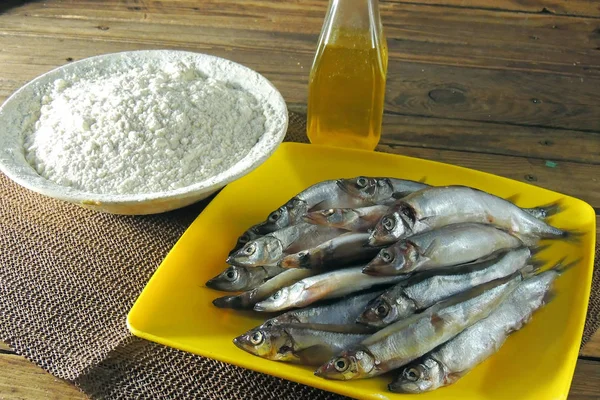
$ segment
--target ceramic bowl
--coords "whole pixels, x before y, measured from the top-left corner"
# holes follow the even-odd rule
[[[6,100],[0,109],[0,126],[4,127],[0,135],[0,170],[19,185],[46,196],[76,204],[90,209],[117,214],[152,214],[168,211],[188,205],[203,199],[230,183],[253,170],[269,158],[282,141],[286,133],[288,121],[287,107],[283,98],[276,88],[265,78],[249,68],[225,59],[209,55],[190,52],[167,50],[151,50],[114,53],[84,59],[53,70],[40,76],[22,87]],[[259,140],[242,159],[223,172],[194,183],[188,186],[168,191],[138,194],[96,194],[57,184],[39,175],[33,167],[25,160],[23,145],[23,134],[20,121],[28,111],[37,90],[66,75],[125,61],[130,61],[134,58],[139,62],[158,59],[168,61],[184,60],[214,79],[237,85],[255,96],[265,109],[266,122],[264,132]]]

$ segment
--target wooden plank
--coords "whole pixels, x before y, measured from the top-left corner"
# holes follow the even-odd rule
[[[600,164],[600,135],[577,131],[530,127],[493,123],[446,119],[395,115],[387,114],[384,118],[381,144],[398,145],[413,147],[426,147],[432,149],[444,149],[503,155],[511,155],[555,161],[573,161],[594,164]]]
[[[502,12],[521,12],[541,14],[545,15],[552,14],[559,15],[600,17],[600,6],[596,1],[590,0],[495,0],[390,0],[381,0],[386,2],[390,2],[435,5],[445,7],[451,7],[472,9],[473,8],[492,10]]]
[[[496,78],[481,77],[468,83],[476,94],[453,93],[449,83],[460,74],[461,68],[454,68],[444,76],[441,70],[447,67],[422,68],[417,64],[405,64],[398,69],[406,72],[392,73],[388,83],[388,103],[397,103],[392,107],[387,106],[389,114],[384,121],[385,140],[393,144],[483,152],[593,163],[600,161],[600,142],[598,133],[550,129],[542,127],[522,126],[526,118],[550,119],[555,117],[554,107],[532,102],[524,95],[519,83],[507,84],[505,89],[498,87],[484,90]],[[18,42],[7,36],[0,36],[0,98],[5,98],[28,80],[57,66],[93,55],[118,51],[156,48],[151,44],[131,43],[127,41],[93,41],[73,38],[60,41],[49,37],[19,37]],[[233,49],[226,47],[190,44],[172,47],[187,50],[207,52],[243,63],[261,72],[277,86],[289,104],[305,104],[307,77],[311,55],[291,52],[283,53],[270,50]],[[509,127],[490,118],[492,106],[511,116],[507,119],[522,121]],[[511,87],[515,97],[521,95],[525,104],[519,109],[516,103],[504,100]],[[493,121],[472,121],[458,119],[456,115],[462,108],[464,117],[472,117],[476,113]],[[588,120],[583,126],[599,126],[600,113],[588,113]],[[549,87],[555,97],[569,82]],[[600,108],[600,100],[587,99],[593,108]],[[397,110],[410,115],[398,115]],[[570,112],[565,106],[562,114]],[[431,119],[432,110],[437,119]],[[598,97],[597,93],[589,93],[593,97]],[[540,109],[532,110],[525,107]]]
[[[393,3],[382,4],[382,13],[389,46],[390,58],[417,62],[499,69],[543,71],[584,77],[600,75],[600,34],[598,29],[600,23],[597,19],[511,13],[498,17],[495,11]],[[152,25],[154,30],[163,30],[158,36],[166,40],[168,36],[175,36],[191,44],[207,34],[223,41],[245,42],[261,31],[270,33],[270,43],[285,48],[314,50],[327,5],[326,1],[281,2],[271,1],[236,2],[232,1],[205,1],[201,3],[190,0],[166,4],[158,1],[147,1],[138,5],[112,1],[99,3],[92,1],[79,0],[63,4],[52,2],[42,4],[35,2],[8,11],[7,17],[27,28],[19,30],[44,33],[39,18],[61,19],[61,23],[50,23],[55,30],[64,32],[69,23],[88,22],[86,35],[94,35],[99,38],[118,36],[120,31],[124,31],[133,39],[140,30],[136,24]],[[213,36],[210,32],[215,29],[226,30],[225,34]],[[240,36],[239,31],[248,32]]]
[[[600,361],[600,330],[598,330],[590,340],[584,347],[580,353],[581,356],[598,358]]]
[[[74,386],[62,380],[56,378],[21,356],[4,354],[0,353],[0,395],[0,399],[5,400],[43,399],[52,400],[81,400],[88,398]]]
[[[592,360],[584,360],[580,359],[577,364],[570,390],[568,398],[570,400],[596,400],[600,398],[600,362]]]
[[[420,148],[413,147],[380,145],[377,150],[438,161],[483,171],[525,182],[580,198],[595,207],[600,207],[600,179],[597,175],[598,167],[594,165],[564,162],[560,162],[555,165],[549,166],[542,160],[508,156]]]

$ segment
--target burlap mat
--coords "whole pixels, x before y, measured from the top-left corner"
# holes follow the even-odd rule
[[[153,216],[117,216],[94,212],[43,197],[18,186],[0,173],[0,338],[15,350],[57,377],[71,381],[92,398],[107,399],[184,399],[188,398],[233,399],[342,399],[340,396],[169,348],[132,337],[126,329],[126,315],[148,280],[169,250],[210,199],[180,210]],[[584,343],[592,336],[600,321],[600,277],[597,251],[591,303],[583,339]],[[287,141],[306,141],[304,116],[291,112]]]

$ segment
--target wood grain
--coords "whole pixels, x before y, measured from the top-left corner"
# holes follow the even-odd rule
[[[498,12],[523,12],[546,15],[552,15],[585,16],[600,17],[600,4],[592,0],[464,0],[460,1],[452,0],[381,0],[389,2],[438,5],[436,6],[448,7],[465,8],[470,9],[474,8],[490,10]]]
[[[386,143],[470,151],[592,163],[597,164],[600,160],[600,133],[571,130],[558,130],[522,124],[525,119],[537,118],[546,121],[559,116],[561,108],[564,114],[575,112],[570,118],[576,119],[576,109],[588,106],[545,105],[542,93],[527,93],[519,88],[520,82],[509,85],[494,99],[484,88],[490,81],[481,77],[468,82],[469,87],[450,81],[460,75],[460,68],[444,72],[442,67],[424,72],[415,65],[404,64],[398,69],[412,72],[394,74],[390,80],[387,97],[396,110],[406,111],[405,115],[389,112],[384,119],[384,131]],[[88,40],[71,38],[58,41],[54,38],[29,36],[15,39],[0,35],[0,47],[4,49],[0,54],[0,99],[5,98],[29,80],[57,66],[76,60],[98,54],[120,51],[155,48],[156,46],[125,42],[96,41],[92,47]],[[284,54],[275,52],[242,50],[235,51],[224,48],[207,48],[189,45],[172,48],[207,52],[232,59],[256,69],[275,83],[290,105],[304,105],[306,100],[306,73],[309,63],[302,55]],[[509,125],[495,121],[489,113],[492,108],[522,122]],[[523,105],[520,110],[514,101],[503,99],[510,90],[522,98]],[[599,125],[598,114],[588,114],[588,127]],[[600,102],[593,99],[596,93],[591,93],[586,101],[594,103],[591,107],[600,108]],[[557,95],[563,86],[548,86]],[[465,117],[481,120],[468,120],[457,118],[459,112]],[[535,102],[526,98],[534,95],[540,97]],[[31,49],[31,53],[23,53],[22,46]]]
[[[597,166],[587,164],[560,162],[555,166],[549,168],[543,160],[516,157],[433,149],[399,146],[380,145],[377,149],[381,151],[389,152],[438,161],[483,171],[525,182],[580,198],[595,207],[600,207],[600,177],[594,177]]]
[[[600,331],[599,329],[584,347],[580,353],[580,356],[597,358],[600,362]]]
[[[393,18],[387,26],[390,52],[390,65],[386,97],[386,111],[404,116],[442,118],[475,122],[492,122],[531,127],[545,127],[599,133],[600,95],[600,53],[589,46],[600,46],[600,21],[568,18],[560,25],[541,17],[523,19],[522,15],[499,19],[491,11],[447,12],[439,7],[392,4],[387,11]],[[228,3],[219,4],[218,11],[206,6],[197,11],[197,18],[182,22],[168,13],[162,3],[148,2],[144,9],[144,17],[138,20],[131,15],[138,10],[124,10],[120,19],[107,20],[89,13],[96,11],[88,2],[73,2],[68,15],[64,12],[47,15],[50,6],[26,11],[28,5],[3,16],[0,32],[7,41],[46,38],[52,41],[72,45],[65,48],[89,47],[90,40],[96,47],[121,48],[179,48],[207,52],[232,59],[256,69],[275,82],[289,102],[305,103],[307,78],[322,17],[293,18],[303,9],[272,2],[255,2],[253,6],[265,14],[259,19]],[[467,64],[479,56],[487,57],[477,65]],[[262,20],[276,11],[285,17]],[[221,26],[224,13],[229,19],[228,25]],[[523,51],[520,55],[507,54],[515,49]],[[528,36],[537,37],[530,47]],[[530,33],[528,29],[540,29],[544,32]],[[310,2],[321,5],[323,13],[325,2]],[[105,14],[113,10],[109,7],[102,9]],[[524,59],[532,65],[520,65]],[[272,30],[282,31],[275,37]]]
[[[570,400],[596,400],[600,398],[600,371],[600,362],[592,360],[579,360],[577,364],[568,398]]]
[[[583,77],[600,74],[597,48],[600,44],[597,32],[600,22],[592,18],[573,18],[549,15],[525,15],[511,12],[498,19],[496,11],[477,10],[396,3],[382,4],[382,13],[390,50],[390,58],[418,62],[502,69],[546,71]],[[114,36],[123,31],[123,23],[130,26],[129,37],[134,38],[141,30],[135,25],[144,24],[148,33],[160,31],[160,37],[168,42],[170,36],[191,44],[206,35],[213,41],[237,45],[250,44],[259,32],[267,33],[271,43],[283,49],[313,52],[328,1],[279,2],[267,1],[240,2],[230,1],[190,1],[172,2],[146,1],[137,5],[113,1],[101,2],[78,0],[65,4],[33,2],[7,11],[7,16],[21,25],[20,31],[44,30],[42,19],[61,20],[61,24],[90,22],[98,38]],[[215,30],[226,31],[225,35],[214,35]],[[17,16],[31,18],[27,20],[18,20]],[[60,29],[54,21],[54,30]]]
[[[32,399],[57,400],[79,400],[88,398],[73,385],[54,377],[39,367],[24,358],[20,356],[0,353],[0,400],[28,400]]]

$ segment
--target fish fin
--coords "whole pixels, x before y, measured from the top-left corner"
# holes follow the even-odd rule
[[[572,268],[576,265],[581,261],[581,257],[567,264],[565,264],[566,257],[564,257],[558,261],[554,266],[549,269],[554,271],[561,275],[568,270]]]
[[[401,191],[399,192],[394,192],[391,197],[397,200],[399,200],[414,192],[408,191]]]
[[[548,244],[537,244],[533,246],[530,246],[529,248],[530,250],[530,254],[533,256],[546,249],[550,247],[550,245]]]
[[[576,244],[580,242],[583,235],[584,237],[585,233],[586,232],[583,232],[575,230],[562,230],[562,233],[561,238],[565,241],[570,243],[574,243]]]
[[[322,345],[315,345],[299,351],[295,352],[295,354],[300,360],[301,364],[315,366],[322,365],[335,355],[328,346]]]
[[[420,252],[419,252],[421,256],[425,257],[429,257],[433,252],[438,245],[439,241],[438,239],[434,239],[424,251]],[[415,244],[415,248],[417,248],[416,246]]]
[[[548,263],[546,260],[542,260],[534,258],[531,258],[528,262],[528,263],[527,267],[531,267],[533,270],[538,271],[542,267]]]
[[[543,304],[549,304],[556,296],[556,291],[553,289],[549,289],[545,294],[542,301],[543,301]]]
[[[527,209],[523,209],[534,216],[539,219],[544,220],[563,211],[564,209],[563,200],[558,201],[541,206],[536,207]]]
[[[446,384],[450,384],[454,383],[464,376],[470,371],[468,370],[464,371],[451,372],[446,375],[445,382]]]
[[[529,264],[522,268],[520,271],[521,274],[523,279],[525,279],[534,275],[538,272],[539,268],[537,268],[533,265],[530,262]]]

